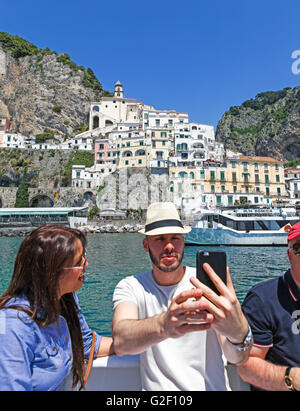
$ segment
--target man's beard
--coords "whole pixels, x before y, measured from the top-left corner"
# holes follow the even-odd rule
[[[183,251],[181,256],[178,260],[178,264],[175,266],[166,267],[162,267],[159,262],[153,255],[151,251],[150,247],[148,247],[149,253],[150,258],[153,264],[160,270],[164,272],[172,272],[177,270],[181,264],[184,255],[184,251]],[[173,253],[163,253],[159,256],[159,260],[163,255],[174,255],[178,256],[178,253],[171,252]]]

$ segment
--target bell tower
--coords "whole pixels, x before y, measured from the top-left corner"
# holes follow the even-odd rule
[[[122,98],[124,97],[123,92],[123,86],[119,80],[118,80],[115,85],[114,93],[114,97],[118,97]]]

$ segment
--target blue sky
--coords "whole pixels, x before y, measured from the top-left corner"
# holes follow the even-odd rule
[[[159,109],[172,109],[188,113],[192,121],[216,126],[222,115],[230,106],[237,105],[263,91],[279,90],[285,87],[294,87],[300,84],[300,74],[296,75],[292,73],[292,52],[300,49],[300,0],[209,0],[154,0],[150,2],[133,0],[101,0],[90,2],[63,0],[57,1],[16,0],[1,3],[1,30],[22,37],[41,48],[49,47],[53,51],[68,53],[73,61],[86,68],[91,67],[106,90],[112,91],[117,80],[123,82],[125,97],[136,98]]]

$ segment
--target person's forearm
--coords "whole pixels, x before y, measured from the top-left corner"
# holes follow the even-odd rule
[[[232,345],[228,339],[223,337],[224,339],[222,344],[222,348],[225,356],[226,358],[230,363],[238,365],[244,363],[249,357],[250,349],[251,347],[244,351],[240,351],[235,347]]]
[[[120,320],[113,328],[113,335],[115,352],[118,356],[127,355],[139,354],[145,351],[149,347],[162,341],[166,338],[164,334],[164,330],[162,318],[163,314],[159,314],[159,315],[142,320],[128,319]]]
[[[244,381],[254,386],[270,391],[274,391],[287,390],[284,383],[284,376],[286,368],[285,366],[278,366],[271,363],[263,359],[255,357],[250,357],[248,361],[238,367],[239,374]]]
[[[114,350],[113,339],[110,337],[104,337],[104,335],[101,339],[98,350],[96,356],[96,358],[107,356],[114,354]]]

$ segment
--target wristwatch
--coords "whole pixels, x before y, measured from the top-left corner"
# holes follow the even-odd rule
[[[290,375],[291,367],[287,367],[285,373],[284,377],[284,381],[285,385],[289,391],[296,391],[295,387],[294,386],[294,381],[292,377]]]
[[[242,352],[247,350],[251,345],[253,341],[253,336],[252,331],[250,326],[249,325],[248,333],[243,342],[237,344],[233,343],[229,340],[229,341],[231,344],[233,346],[238,350]]]

